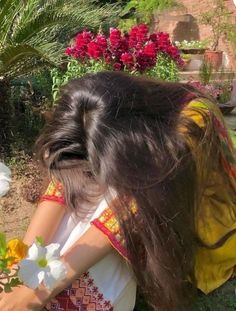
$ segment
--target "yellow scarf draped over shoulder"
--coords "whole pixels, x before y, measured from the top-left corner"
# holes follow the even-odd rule
[[[200,128],[204,128],[206,121],[199,111],[203,110],[209,116],[209,120],[211,120],[221,148],[220,161],[222,165],[222,171],[218,170],[209,170],[206,185],[201,202],[201,209],[203,217],[197,217],[196,222],[197,233],[202,241],[207,245],[213,245],[230,232],[236,228],[236,153],[231,139],[229,135],[222,116],[216,105],[205,100],[194,100],[183,110],[183,114],[193,120]],[[228,280],[233,274],[236,263],[236,232],[220,247],[213,249],[205,247],[199,247],[196,254],[195,273],[198,288],[207,294],[220,286]],[[204,152],[200,156],[198,162],[199,169],[203,171],[200,172],[200,176],[204,176],[204,170],[204,159]],[[225,180],[225,173],[227,177]]]

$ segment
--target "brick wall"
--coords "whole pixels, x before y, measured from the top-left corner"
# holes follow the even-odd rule
[[[174,10],[164,13],[164,15],[160,15],[154,14],[154,28],[157,30],[169,32],[171,36],[174,41],[191,40],[201,40],[206,39],[211,37],[211,31],[210,27],[200,24],[199,21],[202,13],[208,11],[210,7],[213,11],[214,9],[212,0],[179,0],[177,1],[184,6]],[[227,55],[229,59],[229,67],[235,69],[236,69],[236,51],[233,50],[229,42],[221,40],[219,45],[219,49],[224,51]],[[229,9],[232,13],[232,18],[233,22],[236,22],[236,8],[232,0],[224,0]]]

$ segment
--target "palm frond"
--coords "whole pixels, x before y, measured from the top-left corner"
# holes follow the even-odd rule
[[[19,27],[13,38],[13,40],[17,43],[27,42],[29,39],[35,36],[41,31],[45,30],[45,31],[49,28],[59,24],[63,24],[69,21],[69,18],[62,13],[52,12],[41,12],[43,13],[39,15],[33,20],[32,20],[21,28]]]
[[[117,15],[117,7],[110,5],[104,6],[98,5],[97,1],[93,0],[29,0],[25,1],[21,0],[0,0],[0,75],[12,75],[14,71],[16,75],[27,71],[27,66],[32,67],[31,63],[44,66],[45,65],[55,66],[60,63],[63,53],[63,49],[66,44],[64,41],[83,28],[88,28],[92,29],[97,28],[103,23]],[[25,66],[21,65],[25,62]]]
[[[11,32],[15,25],[16,18],[19,13],[22,9],[22,5],[21,5],[19,0],[12,3],[11,1],[7,1],[4,6],[0,7],[0,46],[4,46],[5,45],[7,40],[10,38]]]
[[[52,68],[51,64],[50,64],[39,58],[35,57],[35,58],[30,57],[28,58],[24,58],[24,60],[20,61],[14,66],[13,66],[9,69],[5,75],[5,77],[10,78],[10,79],[22,77],[36,73],[41,71],[45,69]]]
[[[111,6],[95,7],[92,3],[94,1],[88,1],[84,2],[80,0],[72,0],[65,2],[61,0],[55,0],[41,8],[40,12],[35,12],[35,13],[32,19],[25,22],[22,17],[20,24],[19,22],[18,28],[13,37],[13,41],[18,43],[27,42],[36,36],[42,31],[44,31],[47,37],[47,32],[51,30],[54,26],[58,26],[58,34],[61,29],[68,31],[72,29],[80,29],[84,27],[88,27],[92,28],[97,27],[108,18],[117,14],[117,10],[116,6]]]
[[[0,74],[2,75],[6,73],[10,68],[14,66],[18,63],[30,57],[32,58],[34,57],[39,58],[43,60],[47,63],[52,65],[55,66],[55,64],[53,60],[43,51],[38,48],[35,48],[25,44],[24,45],[10,46],[9,46],[1,53],[0,54],[0,63],[1,65],[0,70]]]
[[[5,22],[7,14],[7,13],[11,7],[11,2],[6,0],[0,0],[0,29],[3,30],[3,26]]]

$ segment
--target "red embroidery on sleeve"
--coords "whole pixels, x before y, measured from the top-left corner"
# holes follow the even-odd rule
[[[63,189],[61,184],[57,182],[58,183],[51,181],[44,195],[42,196],[40,201],[52,201],[57,202],[61,204],[64,204],[65,202],[63,193]]]
[[[71,286],[64,290],[47,304],[46,309],[49,311],[112,311],[113,309],[111,302],[105,299],[103,295],[96,286],[93,279],[90,276],[89,272],[86,272],[77,280],[73,282]]]

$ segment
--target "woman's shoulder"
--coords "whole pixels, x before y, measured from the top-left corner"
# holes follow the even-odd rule
[[[202,129],[206,129],[207,131],[212,130],[221,142],[222,140],[231,146],[231,150],[234,150],[227,126],[225,122],[224,118],[217,104],[210,100],[206,98],[197,98],[192,100],[184,106],[181,112],[181,116],[190,120],[196,124],[196,125]]]
[[[182,111],[182,115],[188,118],[189,118],[196,123],[199,127],[203,127],[205,126],[207,121],[211,120],[213,115],[219,117],[217,118],[221,118],[220,116],[221,114],[216,104],[205,98],[195,98],[189,102],[185,105]]]

